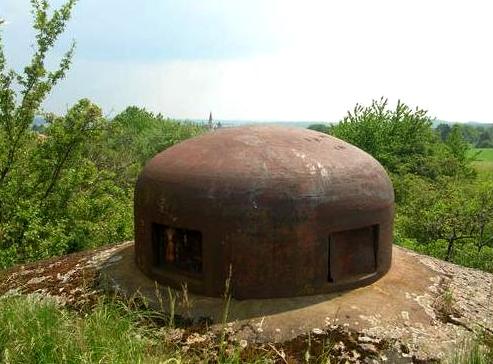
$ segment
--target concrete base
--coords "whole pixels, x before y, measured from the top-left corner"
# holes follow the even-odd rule
[[[422,357],[440,357],[441,353],[449,352],[476,328],[483,327],[493,329],[493,275],[479,271],[456,266],[439,260],[417,254],[394,246],[392,267],[387,275],[369,286],[339,293],[293,298],[246,300],[232,300],[229,307],[228,320],[239,338],[263,342],[282,342],[310,332],[336,325],[366,335],[392,341],[398,340],[406,345],[412,354]],[[134,263],[133,244],[127,244],[115,252],[100,272],[111,288],[130,296],[140,293],[155,307],[166,311],[169,307],[167,287],[161,287],[141,273]],[[223,299],[204,297],[174,291],[177,296],[175,312],[179,315],[196,319],[208,317],[217,323],[222,321],[225,305]],[[443,300],[444,292],[451,292],[454,298],[451,302]],[[159,304],[160,295],[163,303]]]

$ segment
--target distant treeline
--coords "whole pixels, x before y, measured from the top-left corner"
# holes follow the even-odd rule
[[[445,141],[451,132],[453,128],[459,129],[464,139],[471,144],[474,148],[493,148],[493,125],[489,124],[484,125],[474,124],[456,124],[440,123],[436,128],[440,136],[442,141]]]

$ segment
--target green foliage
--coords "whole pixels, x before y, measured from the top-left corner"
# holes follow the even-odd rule
[[[48,13],[49,7],[47,0],[32,0],[34,20],[34,28],[36,32],[36,42],[34,46],[34,53],[30,63],[24,69],[23,73],[18,73],[13,70],[8,70],[3,49],[3,44],[0,37],[0,188],[7,182],[19,159],[26,144],[29,144],[33,137],[30,128],[34,117],[39,110],[41,104],[51,90],[65,75],[70,65],[74,49],[74,45],[68,50],[59,62],[59,67],[53,71],[48,71],[45,67],[45,60],[48,53],[53,47],[55,42],[64,29],[76,0],[71,0],[54,11],[50,18]]]
[[[0,268],[20,262],[39,259],[130,239],[133,231],[132,195],[136,176],[146,161],[155,154],[179,141],[202,132],[202,127],[188,123],[179,123],[134,107],[129,108],[110,121],[103,118],[101,108],[84,98],[71,107],[64,116],[45,114],[46,124],[41,128],[33,128],[34,117],[41,114],[40,105],[57,82],[64,77],[69,67],[74,48],[70,48],[55,71],[45,69],[45,59],[65,27],[75,2],[71,0],[50,14],[48,2],[44,0],[33,0],[34,27],[36,31],[35,53],[21,75],[6,68],[3,45],[0,41]]]
[[[470,154],[470,158],[475,160],[476,161],[493,162],[493,148],[474,148],[476,149],[471,149],[469,153]]]
[[[439,134],[441,140],[443,141],[447,140],[449,134],[452,128],[451,128],[449,124],[443,123],[442,123],[438,125],[436,129]]]
[[[29,143],[25,143],[20,150],[21,154],[11,168],[8,179],[0,187],[0,228],[2,256],[0,265],[6,266],[18,261],[38,259],[122,240],[131,236],[132,231],[131,212],[127,209],[131,201],[131,192],[113,184],[114,171],[98,169],[94,162],[89,159],[85,152],[85,145],[101,135],[106,123],[101,116],[101,110],[87,100],[82,100],[66,112],[66,117],[47,116],[47,124],[43,135],[32,133]]]
[[[112,123],[116,124],[118,131],[116,135],[117,142],[121,145],[123,144],[121,138],[126,138],[127,143],[126,147],[132,148],[133,154],[136,158],[138,162],[142,164],[159,152],[183,140],[197,135],[205,131],[204,126],[188,122],[179,122],[165,118],[160,114],[156,115],[143,109],[135,107],[129,107],[114,118]]]
[[[456,124],[450,131],[445,141],[445,144],[449,152],[453,157],[457,161],[458,161],[460,166],[464,166],[467,162],[468,158],[468,152],[470,148],[469,144],[464,139],[460,129]]]
[[[65,171],[76,153],[77,148],[82,141],[80,135],[72,137],[69,131],[63,129],[65,125],[57,127],[57,122],[52,126],[47,140],[31,130],[33,119],[38,112],[42,102],[50,91],[64,76],[69,67],[74,49],[73,45],[61,59],[58,68],[53,71],[48,71],[45,66],[45,60],[56,40],[63,31],[76,1],[70,0],[50,15],[47,0],[32,1],[36,38],[34,53],[30,62],[21,73],[7,69],[2,43],[0,38],[0,249],[2,250],[0,267],[15,261],[21,256],[44,256],[43,252],[46,248],[44,237],[61,231],[61,223],[45,225],[49,205],[53,200],[52,195],[66,175]],[[94,118],[94,109],[91,116],[80,114],[81,109],[91,110],[86,101],[73,109],[71,114],[66,118],[69,126],[75,122],[85,123]],[[58,251],[60,245],[65,245],[63,236],[49,242],[50,248]],[[16,253],[14,258],[5,252]],[[74,124],[74,131],[80,126]],[[35,243],[34,247],[25,241]],[[45,166],[41,171],[40,165]]]
[[[181,140],[202,132],[203,128],[192,124],[180,123],[150,114],[144,110],[131,108],[131,118],[126,110],[111,122],[102,118],[100,108],[86,100],[81,100],[62,117],[46,114],[47,123],[43,135],[33,133],[29,144],[25,144],[7,183],[0,188],[1,204],[0,227],[1,243],[0,266],[8,266],[14,263],[57,255],[130,239],[133,233],[132,197],[134,184],[138,173],[149,158],[163,149]]]
[[[381,99],[366,107],[358,105],[338,124],[331,126],[328,132],[363,149],[380,161],[390,174],[395,188],[396,202],[395,242],[420,252],[465,265],[493,271],[493,184],[490,177],[475,173],[472,162],[478,159],[478,154],[471,151],[470,144],[465,138],[465,130],[469,132],[475,128],[465,128],[460,125],[450,126],[446,124],[439,125],[438,131],[433,130],[431,120],[425,111],[417,108],[413,110],[399,101],[395,109],[389,109],[385,99]]]
[[[493,148],[493,124],[453,124],[453,128],[448,124],[443,123],[438,125],[436,129],[440,136],[443,141],[447,140],[448,133],[454,128],[459,129],[460,132],[464,140],[473,147],[478,148]]]
[[[432,122],[427,116],[425,111],[418,109],[414,111],[400,101],[394,110],[387,108],[387,100],[381,99],[373,102],[368,108],[358,104],[340,123],[333,126],[329,129],[330,134],[345,140],[361,148],[376,158],[392,173],[399,173],[416,170],[421,160],[431,154],[430,146],[436,137],[430,128]]]
[[[493,362],[493,339],[492,334],[488,332],[479,333],[476,338],[467,340],[458,346],[451,358],[445,361],[446,363],[455,364],[489,364]]]
[[[493,148],[493,128],[490,128],[490,130],[481,132],[481,133],[478,138],[478,142],[476,143],[476,147],[479,148]]]
[[[430,181],[418,176],[407,175],[395,179],[401,191],[401,199],[397,205],[397,210],[395,226],[395,242],[408,248],[465,266],[473,267],[493,272],[493,182],[490,178],[481,176],[474,179],[470,179],[443,177],[437,181]]]
[[[152,323],[152,317],[160,317],[159,313],[133,307],[126,302],[115,300],[98,302],[93,309],[82,316],[58,305],[55,300],[40,296],[31,295],[0,298],[0,362],[9,364],[22,363],[196,363],[242,363],[246,362],[257,363],[273,363],[273,355],[264,350],[250,354],[236,343],[228,340],[228,350],[220,351],[219,347],[221,343],[211,342],[196,349],[186,346],[188,350],[184,350],[166,338],[177,335],[174,329],[160,328]],[[248,359],[243,358],[248,355]]]
[[[366,107],[358,104],[340,123],[330,127],[328,132],[333,135],[361,148],[377,159],[391,174],[402,175],[410,173],[434,179],[442,175],[471,174],[471,170],[466,163],[466,156],[456,155],[454,150],[441,143],[437,135],[432,128],[432,122],[425,111],[419,108],[413,109],[399,101],[394,109],[389,109],[387,99],[374,100],[370,106]]]
[[[469,159],[473,160],[472,164],[475,169],[481,174],[485,175],[489,174],[493,178],[493,148],[474,148],[469,151]]]
[[[429,245],[427,248],[419,250],[449,261],[459,262],[463,264],[493,271],[491,260],[485,258],[493,252],[493,182],[486,180],[471,181],[467,183],[461,180],[444,178],[438,183],[432,183],[416,176],[405,176],[401,186],[407,191],[398,208],[397,227],[399,233],[397,241],[402,243],[402,237],[411,237],[420,244]],[[459,250],[459,255],[454,254]],[[409,247],[409,243],[403,242]]]
[[[26,297],[9,297],[0,299],[0,361],[7,363],[73,363],[77,362],[98,363],[133,363],[142,362],[148,357],[146,350],[148,345],[138,329],[133,325],[134,319],[131,313],[114,304],[100,304],[84,318],[78,318],[76,314],[58,306],[54,300],[43,299],[35,296]]]
[[[308,129],[313,130],[320,132],[327,133],[329,132],[329,125],[325,124],[312,124],[308,126]]]
[[[137,176],[146,161],[159,152],[183,140],[197,135],[206,131],[203,126],[187,122],[179,122],[165,118],[161,114],[156,115],[141,108],[131,106],[122,112],[109,122],[109,126],[100,139],[87,147],[92,160],[101,168],[110,169],[116,172],[119,185],[125,185],[129,188],[133,188]]]

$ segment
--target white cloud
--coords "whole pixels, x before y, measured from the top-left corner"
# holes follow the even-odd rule
[[[474,1],[346,1],[342,2],[304,1],[270,1],[272,22],[270,29],[281,46],[277,53],[234,60],[214,60],[168,61],[152,63],[124,63],[87,61],[81,60],[74,64],[72,73],[47,104],[48,108],[60,108],[60,101],[72,102],[79,97],[92,97],[107,110],[113,108],[118,110],[130,104],[139,104],[173,117],[206,118],[210,109],[218,119],[337,120],[357,102],[367,103],[373,98],[386,96],[394,101],[399,98],[407,103],[429,109],[431,115],[442,119],[464,121],[493,121],[493,112],[490,106],[491,85],[493,85],[493,55],[490,38],[493,33],[493,23],[488,20],[492,10],[488,2]]]

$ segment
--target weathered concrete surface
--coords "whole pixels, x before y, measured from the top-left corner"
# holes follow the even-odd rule
[[[231,300],[228,321],[233,322],[230,326],[239,338],[264,342],[271,341],[280,342],[292,339],[304,333],[338,327],[360,333],[364,342],[367,337],[385,340],[404,348],[404,355],[427,359],[441,357],[450,352],[477,328],[493,329],[493,275],[483,272],[458,266],[429,257],[422,256],[395,246],[393,254],[392,268],[386,276],[369,286],[335,294],[276,299]],[[114,253],[119,257],[118,263],[106,266],[103,273],[111,287],[129,295],[139,292],[157,305],[157,296],[161,296],[166,311],[168,292],[162,288],[156,289],[156,284],[140,272],[134,264],[133,245],[129,245]],[[183,294],[177,292],[178,297],[175,309],[177,314],[194,318],[211,317],[214,322],[221,322],[225,306],[223,300],[187,294],[189,304],[183,304]]]
[[[29,294],[33,293],[53,297],[61,304],[79,308],[90,306],[96,302],[103,292],[99,287],[99,277],[101,269],[106,265],[115,263],[121,256],[113,254],[132,243],[131,241],[117,245],[107,246],[97,249],[63,256],[24,265],[19,265],[5,271],[0,271],[0,297],[6,295]]]
[[[113,263],[122,257],[113,254],[132,243],[127,243],[120,244],[49,259],[23,265],[16,266],[4,271],[0,271],[0,297],[7,295],[28,294],[34,293],[55,298],[61,304],[77,308],[89,307],[97,301],[103,292],[98,287],[99,272],[104,265]]]
[[[416,254],[398,247],[394,247],[392,268],[384,278],[369,286],[342,293],[289,299],[231,301],[228,330],[234,332],[237,337],[253,341],[286,341],[306,332],[312,332],[314,336],[321,332],[337,333],[342,329],[349,333],[360,349],[371,351],[376,347],[380,356],[382,346],[391,345],[394,350],[384,352],[390,363],[411,362],[411,357],[429,360],[447,355],[476,329],[493,330],[493,274],[461,267],[432,258]],[[132,242],[80,253],[24,266],[18,266],[0,273],[0,295],[22,293],[36,293],[53,296],[63,304],[74,306],[92,305],[108,288],[130,295],[139,291],[159,308],[155,295],[162,295],[164,309],[168,308],[167,289],[160,287],[157,294],[155,284],[138,270],[134,263]],[[224,310],[224,302],[220,299],[205,298],[189,295],[190,305],[184,304],[183,293],[177,293],[176,312],[184,316],[212,316],[218,323]],[[396,352],[400,352],[398,358],[390,355]]]

